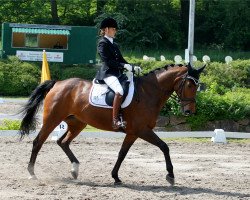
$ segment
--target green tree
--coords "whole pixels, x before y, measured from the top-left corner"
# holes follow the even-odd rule
[[[56,24],[78,26],[93,26],[106,16],[114,16],[119,22],[120,30],[117,36],[120,44],[128,48],[147,49],[182,49],[186,47],[187,40],[188,26],[189,0],[91,0],[2,0],[0,8],[0,22],[24,23],[37,24]],[[242,0],[235,1],[221,0],[196,0],[195,33],[195,45],[207,48],[212,48],[217,50],[226,49],[249,51],[250,45],[250,1]]]
[[[55,0],[51,0],[51,12],[52,20],[52,24],[60,24],[59,17],[58,16],[57,1]]]
[[[123,0],[117,0],[115,1],[109,1],[105,4],[104,8],[104,12],[101,16],[111,15],[116,17],[120,16],[119,24],[121,31],[117,37],[124,46],[128,47],[141,49],[150,48],[174,48],[178,48],[181,44],[183,36],[181,32],[178,31],[180,23],[179,12],[172,6],[172,1],[160,0],[157,1],[153,0],[142,1],[140,0],[129,1]]]
[[[225,49],[240,50],[244,50],[249,51],[250,43],[250,20],[248,16],[250,16],[250,1],[241,0],[237,1],[229,1],[223,0],[219,1],[215,0],[208,1],[204,0],[197,0],[195,26],[195,37],[196,43],[212,47],[212,48],[216,47],[218,50]]]

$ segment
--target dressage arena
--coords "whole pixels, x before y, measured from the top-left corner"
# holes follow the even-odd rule
[[[168,142],[171,152],[172,160],[176,177],[176,185],[171,188],[165,179],[166,172],[165,169],[165,163],[163,155],[159,149],[139,139],[132,147],[121,167],[119,175],[123,181],[123,185],[118,186],[114,186],[111,171],[115,163],[122,142],[122,138],[95,138],[80,136],[72,143],[72,149],[81,163],[80,168],[79,177],[77,181],[73,180],[70,173],[71,164],[64,153],[56,143],[50,140],[46,142],[38,156],[35,170],[39,180],[28,180],[27,166],[31,151],[32,143],[32,138],[27,137],[21,142],[18,141],[18,137],[6,137],[2,136],[0,143],[0,199],[116,199],[180,199],[250,199],[250,144],[244,144],[230,143],[226,145],[218,144],[214,144],[210,142],[176,142],[173,140]]]
[[[165,179],[166,174],[164,157],[162,153],[157,147],[138,139],[131,148],[120,169],[119,174],[123,184],[121,185],[114,185],[111,173],[124,137],[113,138],[107,137],[89,137],[79,136],[72,142],[71,147],[76,156],[80,162],[80,168],[78,180],[73,180],[70,173],[71,166],[70,162],[64,153],[55,141],[48,139],[39,153],[35,167],[35,170],[38,180],[29,180],[28,175],[27,166],[31,152],[33,137],[25,137],[23,141],[19,141],[19,136],[0,136],[0,199],[31,199],[29,200],[40,199],[52,200],[59,199],[81,199],[86,200],[99,199],[140,199],[144,200],[159,199],[200,199],[204,200],[219,199],[217,200],[226,199],[228,200],[239,199],[243,200],[250,199],[250,143],[240,143],[230,142],[227,144],[213,144],[208,137],[207,142],[189,142],[179,141],[174,139],[165,141],[169,144],[176,180],[176,185],[171,188]],[[4,112],[6,109],[0,109],[0,113]]]

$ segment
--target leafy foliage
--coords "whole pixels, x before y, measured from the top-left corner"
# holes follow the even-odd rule
[[[223,63],[215,62],[209,64],[200,78],[202,82],[206,85],[206,91],[198,92],[197,97],[197,102],[196,106],[197,114],[189,117],[188,116],[187,120],[193,130],[197,130],[201,127],[204,126],[207,121],[226,119],[239,120],[245,118],[250,118],[250,60],[238,60],[234,61],[228,65]],[[159,67],[162,67],[167,64],[171,64],[171,61],[139,61],[133,57],[130,61],[139,65],[142,67],[144,73]],[[181,115],[180,106],[175,100],[170,98],[165,105],[161,111],[161,115]],[[196,65],[201,66],[201,63],[197,62]]]
[[[197,114],[192,116],[188,117],[188,121],[191,126],[192,130],[199,130],[199,128],[204,126],[208,120],[209,121],[227,119],[235,120],[237,121],[241,119],[248,118],[250,117],[250,89],[243,88],[239,88],[232,91],[230,91],[222,95],[217,94],[210,91],[206,91],[199,94],[197,100]]]
[[[233,63],[228,64],[224,64],[216,62],[214,62],[207,67],[206,69],[206,73],[201,75],[201,81],[207,84],[208,90],[214,92],[214,93],[223,94],[228,91],[229,91],[234,88],[243,87],[250,87],[250,60],[245,60],[243,61],[240,60],[236,61],[231,62]]]
[[[13,56],[11,56],[5,61],[0,62],[0,95],[17,95],[24,96],[28,95],[34,90],[38,83],[39,71],[39,70],[35,65],[25,62],[20,61],[17,57]]]
[[[229,119],[238,120],[250,116],[250,104],[249,106],[250,98],[249,89],[239,89],[232,92],[225,93],[223,96],[210,92],[202,92],[202,93],[198,95],[198,100],[197,113],[201,115],[205,115],[209,120],[222,119]]]
[[[74,77],[76,77],[89,80],[93,80],[94,77],[96,73],[96,68],[95,68],[92,66],[87,66],[89,67],[85,66],[85,67],[80,66],[76,66],[76,67],[65,68],[62,73],[62,77],[61,78],[62,80]]]
[[[41,71],[41,63],[30,63],[21,61],[15,56],[11,56],[6,60],[0,61],[0,95],[7,96],[26,96],[30,95],[32,91],[36,88],[39,83],[40,85]],[[51,64],[50,68],[51,74],[52,79],[57,80],[62,80],[75,77],[90,80],[92,80],[96,74],[97,68],[92,65],[71,65]]]
[[[105,0],[57,0],[53,1],[23,0],[4,0],[0,8],[0,22],[24,23],[37,24],[52,24],[57,21],[60,25],[91,26],[98,25],[103,18],[107,16],[111,16],[118,20],[120,30],[117,37],[121,46],[139,51],[147,49],[181,49],[186,48],[188,28],[188,22],[189,2],[185,0]],[[250,43],[250,8],[250,1],[209,0],[196,0],[195,31],[195,38],[197,46],[208,49],[223,50],[223,49],[234,50],[249,51]],[[53,3],[57,3],[56,15],[53,15],[52,8]],[[54,20],[55,16],[58,16],[59,20]]]
[[[12,120],[4,119],[1,125],[0,126],[0,130],[19,130],[21,123],[21,121],[19,120]]]
[[[237,60],[228,65],[223,63],[215,62],[210,63],[206,68],[204,72],[201,76],[201,81],[206,84],[206,91],[198,92],[197,97],[197,114],[189,117],[187,119],[193,130],[197,130],[208,121],[223,119],[230,119],[237,120],[245,118],[250,118],[250,60]],[[0,62],[0,95],[7,96],[28,96],[35,87],[39,84],[41,72],[40,67],[32,63],[23,62],[14,56]],[[60,80],[75,77],[92,80],[98,67],[82,65],[72,65],[50,64],[51,75],[53,79]],[[125,58],[131,63],[141,66],[143,73],[147,73],[154,69],[162,67],[168,64],[172,64],[172,61],[168,60],[164,61],[144,61],[135,57],[129,58]],[[161,114],[166,116],[171,115],[181,115],[179,104],[174,99],[170,98],[166,103],[161,112]],[[201,63],[197,62],[196,65],[201,67]]]

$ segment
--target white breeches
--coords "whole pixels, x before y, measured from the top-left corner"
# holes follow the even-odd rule
[[[119,93],[121,95],[125,94],[124,93],[123,89],[117,77],[113,76],[111,76],[103,79],[106,84],[116,93]]]

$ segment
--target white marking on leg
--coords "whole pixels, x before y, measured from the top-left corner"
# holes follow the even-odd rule
[[[31,180],[37,180],[37,179],[36,175],[30,175],[28,179]]]
[[[73,162],[72,165],[71,172],[74,178],[77,179],[79,171],[79,163],[77,163]]]

